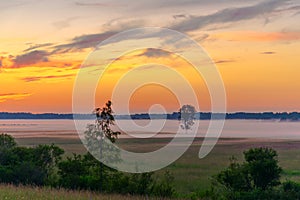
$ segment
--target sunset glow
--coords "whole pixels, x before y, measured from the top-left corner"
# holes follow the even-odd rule
[[[300,70],[300,28],[299,1],[237,1],[233,0],[222,2],[187,1],[186,5],[175,2],[167,8],[159,1],[154,1],[150,4],[145,1],[132,1],[127,5],[118,1],[103,2],[99,1],[52,1],[22,1],[14,0],[0,2],[1,17],[0,48],[0,111],[7,112],[31,112],[36,113],[49,112],[68,113],[72,112],[72,95],[75,78],[82,63],[100,42],[122,31],[132,28],[152,26],[169,28],[184,33],[196,41],[202,46],[214,62],[222,77],[226,91],[228,112],[243,111],[259,112],[264,111],[300,111],[300,84],[299,80]],[[200,91],[197,95],[202,111],[210,111],[210,97],[203,78],[196,74],[185,60],[169,52],[153,51],[145,49],[134,51],[115,59],[99,83],[95,98],[98,106],[102,104],[111,98],[111,93],[114,86],[126,72],[145,64],[154,63],[172,68],[179,71],[191,84],[194,89]],[[165,88],[153,85],[149,85],[136,90],[130,101],[130,112],[147,112],[152,104],[162,104],[168,112],[176,111],[179,106],[175,96]],[[137,79],[148,75],[152,69],[144,68],[136,72]],[[169,79],[166,71],[155,68],[158,77],[162,79]],[[87,69],[94,75],[97,75],[97,68],[104,66],[92,66]],[[146,43],[150,41],[146,39],[138,41]],[[124,43],[130,41],[115,41]]]

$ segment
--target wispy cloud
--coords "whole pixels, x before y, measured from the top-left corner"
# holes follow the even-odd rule
[[[74,38],[68,43],[57,45],[54,47],[54,51],[51,53],[63,53],[76,51],[80,51],[87,48],[92,48],[96,47],[99,43],[120,32],[128,29],[135,28],[142,26],[145,24],[145,20],[127,19],[114,19],[116,20],[112,20],[102,26],[105,31],[104,31],[100,33],[83,35],[82,36],[78,36]]]
[[[1,1],[0,8],[0,10],[4,10],[17,7],[21,6],[26,4],[28,2],[20,1]]]
[[[53,53],[63,53],[75,51],[79,51],[83,49],[88,48],[94,47],[100,42],[112,36],[118,32],[115,31],[108,31],[106,32],[95,34],[84,35],[73,38],[70,43],[68,43],[60,45],[55,46],[55,51],[54,49]]]
[[[251,19],[255,18],[259,16],[265,15],[272,12],[277,8],[287,3],[289,1],[275,0],[269,0],[250,6],[231,8],[224,9],[212,14],[204,16],[191,16],[185,20],[182,21],[173,25],[171,28],[183,32],[187,32],[197,30],[209,25],[237,22]]]
[[[219,64],[229,63],[236,62],[235,60],[217,60],[215,61],[214,62],[214,63]]]
[[[214,34],[213,33],[210,37],[214,39],[217,39],[231,41],[247,41],[251,42],[255,41],[260,42],[284,41],[293,41],[300,40],[300,32],[267,32],[247,31],[236,31],[232,32],[221,32]]]
[[[186,33],[192,31],[201,29],[209,25],[217,25],[236,22],[253,19],[259,16],[265,17],[281,6],[285,5],[289,1],[275,0],[269,0],[258,3],[254,5],[241,7],[232,8],[228,8],[221,10],[209,15],[199,16],[189,15],[185,14],[181,14],[173,15],[173,18],[178,19],[169,28]],[[100,33],[90,34],[74,37],[70,42],[63,44],[55,46],[53,53],[63,53],[76,51],[80,51],[83,49],[90,48],[94,47],[102,41],[122,31],[143,26],[144,26],[148,23],[143,20],[129,19],[114,19],[107,23],[103,27],[104,31]],[[75,3],[81,6],[86,6],[95,4],[101,6],[106,6],[105,3],[90,2],[92,3],[80,2]],[[203,40],[207,39],[207,35],[200,39]],[[197,3],[196,1],[191,1],[192,4]],[[175,2],[175,4],[178,3],[180,4],[180,2]],[[147,38],[147,35],[143,36]]]
[[[49,79],[54,79],[69,78],[74,77],[74,74],[69,74],[65,75],[57,75],[41,76],[34,76],[24,77],[20,79],[24,81],[27,82],[31,82],[44,80]]]
[[[272,54],[276,54],[277,53],[272,51],[269,51],[265,52],[261,52],[261,54],[272,55]]]
[[[28,48],[23,51],[26,52],[38,49],[39,48],[51,46],[54,44],[52,43],[46,43],[42,44],[36,44],[32,45]]]
[[[144,50],[145,51],[137,56],[145,56],[151,58],[166,57],[170,55],[170,53],[162,50],[161,49],[147,48],[148,49]]]
[[[8,100],[20,100],[32,95],[31,93],[3,93],[5,94],[0,94],[0,102],[4,102]]]
[[[172,16],[174,17],[172,18],[177,19],[185,19],[189,17],[188,15],[184,14],[177,14]]]
[[[296,12],[300,10],[300,5],[295,5],[297,6],[291,6],[284,8],[276,10],[276,12],[287,12],[285,11],[292,12]]]
[[[82,2],[77,1],[76,3],[75,1],[75,5],[80,6],[87,6],[96,7],[94,6],[103,7],[111,7],[120,6],[120,4],[110,3],[106,3],[94,2],[80,1]]]
[[[53,23],[53,26],[60,30],[63,29],[70,27],[72,21],[73,21],[79,18],[80,17],[70,17],[68,18],[63,20],[57,21]]]
[[[57,54],[61,54],[71,52],[79,52],[85,49],[95,47],[102,41],[120,32],[131,28],[135,28],[147,25],[148,21],[144,21],[142,18],[137,20],[130,18],[124,19],[114,19],[108,22],[102,27],[103,31],[101,33],[89,34],[78,36],[63,44],[55,45],[51,43],[39,44],[35,44],[24,50],[24,54],[16,56],[13,60],[15,68],[32,65],[41,62],[47,62],[52,55]],[[223,25],[227,23],[238,22],[255,18],[259,16],[268,17],[268,15],[276,11],[282,10],[282,12],[290,9],[295,10],[299,9],[298,6],[284,7],[290,1],[274,0],[267,0],[250,6],[236,7],[230,7],[208,15],[197,16],[186,14],[176,14],[172,15],[175,21],[169,28],[186,33],[195,30],[200,30],[209,25]],[[117,2],[107,3],[96,1],[77,1],[74,3],[78,6],[111,6],[118,3]],[[271,35],[267,37],[282,40],[289,40],[298,39],[300,35],[294,34],[295,35],[283,33],[285,34]],[[55,22],[54,25],[58,28],[68,27],[72,21],[76,19],[76,17],[72,17],[64,20]],[[234,38],[227,37],[233,40],[262,40],[259,35],[248,36],[248,38],[244,38],[236,34]],[[197,41],[203,41],[208,39],[216,39],[207,34],[204,34],[199,36],[195,36]],[[144,54],[149,57],[154,56],[162,56],[161,52],[157,53],[150,50]],[[193,0],[189,0],[186,2],[190,5],[199,4],[199,1]],[[183,4],[181,1],[172,1],[172,4],[176,6]],[[171,3],[162,3],[159,1],[155,1],[155,4],[163,6]],[[140,38],[153,37],[153,35],[141,34]],[[39,50],[40,48],[44,48],[49,47],[47,50]],[[248,6],[252,1],[247,1]],[[201,1],[201,3],[205,3],[205,1]],[[120,41],[112,41],[116,43]],[[125,40],[129,38],[122,38]]]
[[[16,68],[24,66],[27,66],[41,62],[48,62],[48,57],[49,53],[47,51],[41,50],[35,50],[21,55],[15,56],[17,57],[13,60],[14,64],[13,67]]]

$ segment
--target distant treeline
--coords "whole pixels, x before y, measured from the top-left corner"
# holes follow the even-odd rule
[[[66,114],[48,113],[37,114],[29,113],[16,113],[0,112],[0,119],[72,119],[76,117],[76,118],[85,119],[93,119],[94,117],[94,115],[90,114],[75,114],[77,115],[70,114]]]
[[[234,113],[225,113],[226,119],[253,119],[270,120],[274,119],[284,121],[298,121],[300,118],[300,112],[290,112],[292,113],[284,112],[279,113],[269,112],[255,113],[239,112]],[[90,114],[68,114],[46,113],[41,114],[25,113],[16,113],[0,112],[0,119],[71,119],[94,119],[96,115]],[[171,114],[152,114],[144,113],[140,114],[124,115],[116,115],[115,118],[118,119],[164,119],[177,120],[181,117],[179,112],[174,112]],[[195,114],[195,119],[206,120],[211,119],[213,113],[207,112],[199,112]],[[224,114],[216,113],[214,115],[214,119],[221,118],[225,115]]]

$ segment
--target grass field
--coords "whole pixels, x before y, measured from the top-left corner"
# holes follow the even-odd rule
[[[300,182],[300,141],[257,139],[229,139],[220,139],[217,144],[209,155],[202,159],[198,158],[199,149],[202,143],[202,138],[197,138],[185,154],[175,162],[166,168],[158,171],[157,175],[163,174],[165,170],[169,170],[175,177],[175,187],[177,192],[183,194],[188,194],[197,191],[203,191],[209,188],[211,183],[211,177],[218,172],[228,166],[230,157],[235,156],[239,161],[243,161],[243,151],[253,147],[261,147],[261,146],[274,148],[279,153],[279,164],[284,170],[282,176],[282,180],[289,179]],[[70,155],[73,153],[82,153],[87,152],[79,139],[57,138],[17,138],[17,142],[21,145],[28,146],[39,144],[49,144],[54,143],[66,150],[66,155]],[[147,152],[162,147],[171,140],[167,138],[153,138],[149,139],[119,139],[116,144],[125,149],[136,152]]]
[[[37,200],[129,200],[152,199],[154,200],[159,198],[151,198],[139,196],[120,195],[106,194],[101,194],[84,191],[71,191],[60,189],[40,188],[36,187],[18,186],[18,187],[10,185],[0,185],[0,200],[28,200],[32,199]]]

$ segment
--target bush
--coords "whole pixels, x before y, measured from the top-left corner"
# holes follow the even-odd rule
[[[258,189],[265,190],[268,188],[275,186],[280,184],[280,174],[283,170],[278,166],[278,162],[277,158],[278,156],[276,151],[272,149],[268,148],[255,148],[244,152],[244,156],[246,161],[245,167],[249,170],[249,174],[253,182],[253,186]]]
[[[3,149],[8,149],[12,148],[16,146],[16,143],[13,137],[7,134],[2,133],[1,135],[0,133],[0,148]]]
[[[100,162],[98,161],[88,153],[83,156],[74,154],[73,157],[69,157],[65,160],[60,162],[58,165],[60,178],[59,181],[59,186],[64,188],[92,190],[101,191],[109,193],[116,193],[136,195],[151,196],[156,196],[169,197],[174,194],[173,181],[173,177],[168,171],[161,180],[157,180],[153,177],[153,173],[149,173],[133,174],[123,173],[105,166],[102,170],[102,181],[100,181]]]
[[[254,148],[244,152],[244,157],[246,162],[242,163],[237,163],[235,159],[231,159],[230,165],[224,170],[217,174],[214,179],[217,184],[213,185],[211,191],[207,193],[214,199],[237,199],[241,200],[252,199],[277,199],[281,198],[279,193],[275,187],[280,184],[280,174],[283,170],[278,166],[277,153],[275,150],[268,148]],[[218,197],[216,193],[220,194],[220,190],[223,194]]]
[[[157,196],[164,197],[170,197],[174,195],[175,194],[175,190],[173,184],[174,178],[170,172],[168,171],[166,171],[163,178],[160,180],[155,184],[154,185],[152,189],[152,193]]]
[[[282,184],[282,198],[280,198],[285,200],[291,199],[300,199],[300,184],[298,183],[296,183],[291,181],[287,181]]]
[[[6,183],[19,184],[28,185],[26,184],[35,185],[48,185],[53,183],[56,181],[50,180],[54,177],[56,165],[59,162],[64,151],[58,147],[54,145],[40,145],[34,148],[18,147],[12,136],[4,134],[0,134],[0,143],[4,146],[1,146],[0,151],[0,182]]]
[[[0,137],[0,143],[4,145],[0,149],[0,182],[5,183],[28,185],[63,187],[69,189],[101,191],[111,193],[116,193],[149,196],[157,195],[155,196],[169,197],[173,195],[174,191],[173,184],[173,177],[168,171],[161,180],[155,179],[152,173],[133,174],[123,173],[103,165],[90,154],[80,155],[73,154],[73,156],[62,161],[62,155],[65,151],[54,145],[40,145],[34,148],[18,147],[12,137],[3,133]]]

